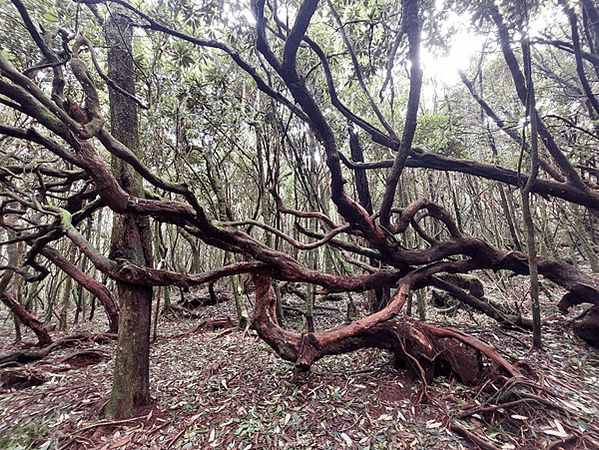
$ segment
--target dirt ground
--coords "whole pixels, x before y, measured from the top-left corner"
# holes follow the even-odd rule
[[[572,335],[571,326],[555,309],[553,300],[545,298],[544,352],[529,350],[530,335],[500,328],[495,323],[475,313],[461,309],[449,316],[437,313],[429,305],[429,319],[443,326],[455,326],[493,345],[510,361],[518,361],[528,378],[520,380],[492,379],[480,386],[466,386],[453,379],[438,378],[428,387],[392,367],[388,353],[376,350],[362,350],[351,354],[327,358],[316,363],[309,378],[300,384],[292,379],[292,365],[278,358],[254,333],[231,329],[201,332],[193,331],[205,319],[236,316],[232,301],[198,309],[194,319],[169,316],[160,318],[157,340],[151,346],[151,375],[152,405],[132,420],[108,421],[101,416],[110,392],[115,341],[108,339],[78,339],[37,362],[26,364],[8,364],[0,368],[0,449],[296,449],[464,449],[468,448],[511,449],[599,449],[599,353]],[[0,311],[0,356],[29,347],[36,337],[24,329],[22,342],[15,344],[13,323],[5,309]],[[331,326],[342,321],[348,305],[338,299],[317,310],[316,322],[319,327]],[[85,322],[62,333],[52,332],[53,338],[80,333],[96,335],[106,328],[100,316],[93,323]],[[301,317],[289,316],[292,326],[302,326]]]

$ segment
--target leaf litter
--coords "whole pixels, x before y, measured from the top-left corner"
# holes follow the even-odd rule
[[[490,380],[483,386],[466,386],[453,379],[438,378],[427,389],[428,396],[421,402],[422,384],[392,367],[388,353],[370,348],[320,360],[304,383],[292,380],[292,364],[282,360],[252,331],[225,331],[193,332],[204,317],[235,317],[232,303],[228,302],[204,308],[194,319],[161,318],[160,334],[151,347],[151,381],[152,405],[130,420],[106,420],[101,416],[110,393],[115,343],[110,341],[75,349],[105,355],[75,369],[66,364],[74,349],[59,350],[43,360],[19,368],[44,377],[44,383],[21,390],[0,390],[0,449],[260,449],[456,449],[477,448],[477,443],[498,449],[554,449],[599,448],[599,353],[575,338],[560,316],[546,318],[545,353],[531,352],[524,342],[528,337],[500,329],[494,323],[480,319],[478,326],[460,329],[476,335],[519,362],[530,377],[522,380]],[[9,350],[10,331],[4,326],[2,352]],[[333,307],[329,317],[318,317],[335,323]],[[453,317],[454,327],[465,322]]]

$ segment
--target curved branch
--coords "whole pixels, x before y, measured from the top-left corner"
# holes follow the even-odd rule
[[[66,125],[75,133],[80,134],[82,138],[86,138],[85,129],[68,115],[65,111],[49,98],[45,94],[36,84],[27,77],[16,70],[16,68],[5,58],[0,53],[0,74],[12,81],[16,85],[11,85],[2,81],[0,85],[3,94],[7,96],[19,104],[25,113],[35,118],[52,130],[59,130]],[[37,110],[40,106],[43,110]]]
[[[56,249],[46,246],[39,252],[44,256],[65,272],[78,283],[98,298],[104,307],[109,321],[109,332],[116,333],[118,330],[118,318],[119,308],[106,286],[85,273],[61,255]]]
[[[314,218],[319,220],[326,224],[330,229],[336,229],[340,227],[340,225],[334,223],[329,217],[322,213],[315,211],[302,211],[290,209],[286,208],[281,198],[274,188],[270,190],[270,191],[274,198],[279,212],[293,215],[297,217],[306,218]]]
[[[84,45],[89,47],[89,43],[82,34],[76,40],[73,46],[73,54],[71,60],[71,68],[74,75],[83,89],[85,96],[87,110],[91,116],[91,120],[87,123],[82,125],[85,129],[85,134],[81,136],[87,139],[97,135],[104,125],[104,120],[101,111],[100,103],[98,94],[94,84],[87,72],[87,68],[83,61],[79,57],[79,48]]]
[[[348,338],[359,334],[379,324],[389,320],[397,315],[403,307],[415,282],[416,283],[418,276],[416,271],[399,280],[397,289],[392,299],[386,307],[379,311],[368,316],[336,329],[313,334],[313,344],[318,349],[333,345]]]
[[[335,247],[355,254],[364,256],[370,259],[381,261],[385,260],[384,256],[379,252],[370,248],[363,247],[353,243],[336,239],[331,239],[329,243]],[[307,230],[297,223],[295,225],[299,232],[309,237],[317,239],[321,239],[325,236],[322,234]]]
[[[532,329],[532,326],[529,322],[528,326],[519,316],[514,320],[493,306],[493,305],[482,299],[477,298],[461,289],[457,286],[438,277],[433,276],[429,278],[430,284],[443,290],[453,297],[457,299],[461,302],[485,314],[503,325],[515,325],[524,328]]]
[[[286,41],[284,49],[282,70],[291,74],[295,77],[297,77],[296,68],[296,60],[297,54],[300,44],[304,38],[306,32],[312,18],[318,6],[319,0],[303,0],[299,8],[294,25]]]
[[[61,145],[57,142],[45,136],[41,135],[38,131],[33,128],[31,128],[24,130],[23,129],[0,124],[0,134],[10,136],[39,144],[43,146],[50,151],[64,160],[80,167],[81,162],[77,155]]]
[[[446,226],[452,238],[460,238],[463,236],[452,218],[441,206],[424,199],[420,199],[411,203],[401,214],[393,230],[394,233],[401,233],[405,232],[410,222],[413,221],[417,212],[423,209],[427,210],[429,216],[442,221]]]
[[[222,225],[227,226],[235,226],[252,225],[261,228],[274,234],[280,237],[295,247],[302,250],[311,250],[322,246],[329,242],[337,235],[350,229],[350,225],[340,226],[327,233],[323,238],[316,242],[309,244],[304,244],[294,239],[286,234],[275,228],[255,220],[243,220],[245,221],[227,222],[223,222]]]
[[[458,172],[476,176],[486,179],[498,181],[512,186],[519,187],[521,181],[525,182],[529,177],[525,174],[518,176],[517,172],[492,165],[452,158],[427,152],[420,148],[413,147],[409,157],[406,162],[406,167],[433,169],[443,171]],[[559,198],[599,211],[599,194],[591,190],[582,191],[568,183],[564,183],[543,179],[536,179],[530,191],[541,195]],[[359,163],[349,160],[340,153],[341,158],[350,169],[377,169],[389,167],[393,164],[393,160],[386,160],[370,163]]]
[[[27,30],[47,61],[53,69],[54,75],[52,86],[52,96],[58,105],[62,104],[62,99],[65,82],[62,68],[63,62],[51,48],[39,33],[28,12],[23,3],[19,0],[11,0],[13,4],[17,9],[23,20]]]
[[[38,338],[40,347],[43,347],[52,344],[52,338],[45,327],[38,319],[33,316],[17,301],[11,296],[5,292],[0,295],[0,300],[28,327],[33,330],[37,337]]]
[[[122,95],[128,98],[137,104],[141,108],[145,110],[150,108],[134,95],[131,94],[121,87],[116,83],[109,77],[104,73],[99,63],[93,46],[89,40],[82,34],[77,38],[74,47],[78,47],[84,45],[88,48],[95,68],[100,77],[112,88],[117,91]],[[78,48],[74,48],[74,51],[78,51]]]
[[[473,337],[454,329],[436,327],[426,323],[421,322],[420,324],[424,329],[437,338],[454,338],[480,351],[484,354],[489,357],[499,366],[503,368],[513,377],[522,377],[522,374],[510,363],[504,358],[491,346]]]
[[[410,64],[410,86],[403,131],[400,145],[393,164],[386,177],[385,188],[379,211],[381,225],[390,229],[389,216],[395,196],[398,182],[405,165],[415,135],[423,74],[420,64],[420,50],[421,30],[418,5],[418,0],[405,0],[404,5],[404,23],[409,45],[408,53]]]

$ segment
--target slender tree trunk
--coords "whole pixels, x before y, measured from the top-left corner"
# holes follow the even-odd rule
[[[84,318],[86,311],[87,293],[82,284],[77,283],[75,301],[76,305],[76,309],[73,323],[77,325],[81,314]],[[91,217],[87,219],[86,226],[83,232],[85,239],[91,242],[92,218]],[[80,261],[80,269],[83,273],[87,273],[88,261],[89,261],[87,257],[83,256]],[[87,275],[91,278],[93,278],[91,273]],[[100,219],[97,223],[101,224]]]
[[[206,154],[204,157],[206,164],[207,171],[210,182],[218,201],[219,215],[220,220],[234,220],[233,213],[228,199],[226,198],[224,189],[220,181],[216,164],[211,154]],[[239,287],[239,277],[235,275],[229,278],[230,287],[235,301],[236,309],[239,322],[239,328],[246,329],[251,326],[251,321],[243,300]],[[224,259],[224,264],[229,264],[236,261],[236,256],[227,252]]]
[[[527,95],[525,103],[527,115],[530,121],[531,129],[531,165],[530,176],[526,184],[522,189],[523,218],[527,235],[527,246],[530,281],[531,286],[530,290],[532,315],[533,321],[533,347],[540,349],[542,346],[541,333],[541,323],[539,297],[538,268],[538,262],[535,238],[535,232],[534,225],[530,208],[531,204],[530,202],[532,185],[537,177],[539,168],[538,153],[538,129],[539,121],[536,110],[534,88],[532,80],[530,46],[528,35],[523,35],[522,41],[525,75],[526,75]]]
[[[365,170],[356,169],[354,177],[356,190],[360,204],[371,216],[373,213],[372,200],[366,172]],[[378,311],[385,307],[390,297],[390,290],[386,287],[381,287],[370,291],[370,310],[374,312]],[[353,132],[351,128],[349,129],[350,141],[350,148],[352,160],[359,162],[364,162],[363,150],[360,143],[358,135]],[[372,257],[369,262],[372,266],[377,267],[381,265]],[[402,183],[400,178],[399,183]],[[402,189],[399,191],[403,193]]]
[[[250,318],[245,305],[243,301],[243,296],[240,289],[240,283],[238,274],[230,277],[230,286],[232,290],[236,307],[238,322],[239,320],[239,326],[241,329],[246,330],[251,326]]]
[[[136,408],[149,404],[150,400],[149,387],[149,347],[152,288],[136,286],[122,282],[117,282],[120,307],[118,340],[115,361],[114,377],[110,399],[106,407],[106,416],[114,418],[124,418],[134,415]],[[110,78],[130,94],[135,94],[132,46],[132,29],[130,21],[121,11],[115,10],[105,26],[106,39],[108,46],[108,70]],[[110,255],[112,259],[123,258],[143,266],[152,267],[151,234],[148,218],[123,215],[116,215],[113,224]],[[135,153],[139,153],[139,131],[136,105],[127,97],[109,88],[111,121],[111,131],[113,135]],[[130,166],[113,157],[112,165],[115,176],[128,193],[143,198],[143,189],[140,177]]]
[[[573,227],[576,234],[581,244],[581,251],[588,261],[591,267],[592,271],[596,273],[599,272],[599,259],[590,239],[586,235],[582,221],[580,218],[582,214],[579,207],[576,205],[572,205],[572,210],[574,214],[571,215],[571,220],[574,222]]]
[[[505,188],[503,184],[498,184],[498,189],[500,196],[501,200],[501,204],[508,226],[512,240],[514,248],[518,251],[522,251],[522,247],[519,240],[513,217],[513,213],[509,207],[509,206],[505,192]]]
[[[67,277],[64,288],[63,293],[60,310],[59,319],[60,317],[59,330],[65,330],[68,325],[68,311],[70,304],[70,300],[72,285],[72,277]]]
[[[6,268],[0,278],[0,298],[4,295],[14,275],[14,271]],[[7,246],[8,265],[18,266],[19,261],[18,244],[12,244]],[[21,337],[20,321],[15,311],[11,307],[15,329],[15,342],[20,342],[22,335]],[[14,238],[16,234],[12,230],[8,229],[7,232],[9,238]],[[7,222],[10,220],[6,218]]]

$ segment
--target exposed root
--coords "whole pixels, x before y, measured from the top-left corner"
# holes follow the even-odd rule
[[[231,329],[236,327],[239,325],[239,321],[235,319],[231,319],[230,317],[216,319],[204,321],[197,326],[193,329],[192,333],[212,331],[222,329]]]
[[[71,367],[76,368],[80,368],[89,365],[98,363],[108,358],[108,356],[103,352],[96,350],[84,350],[86,351],[81,351],[70,354],[62,358],[57,362],[62,363],[68,363]]]
[[[18,390],[33,386],[37,386],[42,384],[48,380],[44,375],[27,368],[20,369],[7,370],[0,373],[0,388],[5,389],[14,389]]]
[[[579,416],[579,411],[560,405],[558,401],[568,405],[562,394],[552,391],[546,387],[531,381],[517,378],[510,379],[481,406],[472,407],[455,414],[449,427],[482,448],[490,448],[475,440],[478,435],[469,436],[462,432],[464,428],[454,422],[466,419],[479,422],[477,427],[482,427],[481,421],[486,423],[492,428],[500,427],[509,431],[511,435],[525,435],[526,430],[533,427],[538,430],[542,430],[546,436],[557,436],[560,440],[548,444],[547,448],[557,449],[567,445],[565,448],[591,448],[598,443],[596,439],[599,429]],[[577,427],[569,424],[576,423],[587,423],[588,430],[582,434]]]
[[[499,448],[493,445],[481,436],[476,433],[472,432],[461,426],[451,423],[449,424],[449,429],[454,432],[459,434],[473,443],[483,450],[499,450]]]

